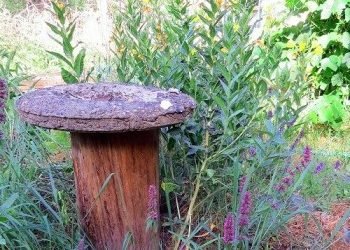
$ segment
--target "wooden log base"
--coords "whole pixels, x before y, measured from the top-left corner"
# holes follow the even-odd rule
[[[151,184],[157,188],[156,200],[159,205],[158,151],[159,147],[159,132],[157,128],[153,130],[110,134],[106,133],[71,133],[72,143],[72,153],[75,175],[77,198],[77,204],[80,214],[80,220],[87,235],[97,249],[121,249],[125,237],[131,233],[133,245],[129,249],[159,249],[159,230],[145,229],[149,211],[148,198],[148,191]]]

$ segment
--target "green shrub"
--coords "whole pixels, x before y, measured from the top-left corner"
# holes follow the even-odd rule
[[[307,17],[305,21],[301,21],[286,28],[284,24],[273,36],[276,43],[283,48],[284,51],[282,59],[286,60],[291,65],[296,65],[298,59],[302,58],[306,62],[306,69],[307,73],[306,78],[310,88],[316,98],[323,95],[333,95],[329,97],[320,98],[316,103],[325,102],[319,105],[319,108],[324,109],[326,108],[329,98],[332,98],[333,107],[338,102],[342,107],[337,107],[337,110],[344,110],[344,103],[349,97],[350,73],[349,75],[350,63],[350,33],[348,32],[350,25],[350,1],[346,0],[320,0],[316,1],[286,1],[288,7],[294,10],[293,15],[302,14],[306,13]],[[331,125],[333,127],[338,127],[344,120],[345,112],[337,112],[336,116],[329,116],[325,119],[321,117],[317,119],[319,123]],[[327,110],[322,110],[321,113],[327,113]]]
[[[300,111],[300,100],[304,95],[303,80],[303,70],[293,72],[279,63],[281,54],[278,47],[266,46],[261,42],[250,42],[250,22],[255,1],[238,1],[226,4],[222,1],[207,0],[197,9],[193,9],[183,1],[130,1],[116,13],[114,42],[115,46],[113,59],[116,76],[111,76],[121,81],[154,85],[164,88],[176,88],[194,97],[198,103],[194,117],[181,126],[174,126],[162,130],[163,144],[161,155],[162,165],[162,187],[167,200],[168,212],[167,224],[174,236],[175,246],[185,245],[193,249],[211,247],[219,249],[223,247],[222,235],[213,233],[209,228],[208,223],[218,223],[222,226],[224,217],[230,212],[238,219],[245,191],[238,193],[238,185],[240,177],[248,176],[244,189],[252,193],[253,206],[251,210],[249,225],[240,226],[237,219],[235,224],[237,236],[233,246],[241,249],[258,248],[268,241],[271,236],[281,229],[293,214],[308,212],[302,204],[297,211],[291,212],[288,207],[288,199],[301,187],[305,174],[301,174],[291,189],[282,195],[278,193],[274,189],[285,173],[284,161],[292,154],[286,146],[286,137],[296,132],[291,127]],[[200,230],[208,232],[212,239],[201,243],[195,237]],[[276,198],[282,205],[279,210],[274,211],[270,202]],[[256,157],[247,156],[250,146],[256,150]],[[186,214],[180,213],[179,203],[186,204]]]
[[[315,124],[326,124],[330,125],[334,129],[338,128],[342,123],[346,113],[344,106],[339,96],[335,95],[323,95],[316,100],[310,110],[308,116],[309,121]]]

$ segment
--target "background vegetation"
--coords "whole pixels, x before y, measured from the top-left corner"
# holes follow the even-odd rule
[[[110,5],[108,10],[113,22],[113,34],[106,54],[90,48],[87,43],[79,43],[79,19],[88,8],[98,8],[93,2],[80,0],[67,2],[55,1],[50,7],[47,29],[53,46],[42,48],[35,42],[20,41],[21,47],[11,46],[8,37],[0,37],[0,77],[8,82],[8,96],[5,109],[6,121],[2,124],[0,193],[2,201],[0,208],[0,244],[3,248],[82,249],[90,243],[79,227],[75,210],[73,172],[68,154],[70,142],[66,133],[49,131],[23,124],[19,119],[14,108],[15,101],[22,93],[24,82],[43,70],[56,69],[67,84],[88,81],[118,81],[157,86],[163,88],[176,88],[196,98],[197,106],[194,116],[183,124],[162,129],[161,175],[162,207],[162,248],[260,249],[273,247],[271,239],[279,236],[289,221],[297,215],[307,215],[317,210],[327,210],[332,203],[347,199],[350,189],[348,172],[349,144],[342,138],[348,138],[344,125],[347,118],[348,82],[346,57],[348,48],[346,36],[348,2],[339,0],[314,2],[287,1],[287,5],[295,15],[306,12],[307,18],[291,28],[280,19],[268,22],[265,35],[256,40],[252,39],[252,31],[261,24],[256,18],[256,0],[228,1],[208,0],[195,4],[184,1],[127,1],[117,7]],[[338,233],[348,218],[348,211],[340,220],[332,233],[316,239],[312,242],[314,249],[326,248],[339,239]],[[11,4],[5,1],[1,4],[13,15],[22,11],[29,5]],[[32,56],[37,60],[27,60]]]

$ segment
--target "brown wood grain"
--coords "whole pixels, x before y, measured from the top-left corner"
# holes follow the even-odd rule
[[[155,185],[158,191],[159,184],[158,171],[158,159],[159,133],[158,129],[146,131],[108,134],[78,133],[71,133],[72,143],[72,153],[75,175],[75,181],[77,193],[77,205],[80,212],[80,220],[87,235],[97,249],[121,249],[124,238],[129,231],[133,237],[134,245],[127,249],[159,249],[159,230],[146,230],[146,226],[148,207],[148,189],[150,185]],[[159,191],[156,196],[159,202]],[[105,183],[105,189],[100,192]]]

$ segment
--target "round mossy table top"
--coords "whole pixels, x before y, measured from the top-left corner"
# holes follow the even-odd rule
[[[95,84],[86,83],[82,84],[65,85],[46,88],[32,91],[25,94],[18,100],[16,104],[21,118],[27,122],[41,127],[74,132],[120,132],[144,130],[180,123],[191,115],[196,105],[194,100],[189,96],[182,93],[175,89],[165,90],[153,87],[149,87],[134,85],[125,85],[117,83],[101,83]]]

